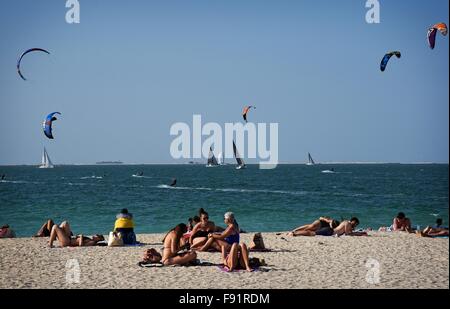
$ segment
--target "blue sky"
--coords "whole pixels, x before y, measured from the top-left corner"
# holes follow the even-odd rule
[[[317,161],[448,162],[449,154],[449,60],[448,37],[438,36],[435,50],[430,50],[426,42],[426,30],[436,22],[448,22],[449,1],[445,0],[409,1],[381,0],[381,24],[366,24],[365,0],[317,1],[258,1],[254,0],[204,1],[91,1],[81,0],[81,23],[77,25],[65,23],[65,0],[5,0],[0,3],[0,164],[31,164],[39,162],[44,145],[55,163],[91,163],[102,160],[121,160],[128,163],[177,163],[170,157],[170,126],[177,121],[191,123],[193,114],[201,114],[204,122],[240,122],[242,107],[249,104],[258,106],[251,116],[253,122],[279,122],[279,158],[281,162],[305,162],[309,151]],[[51,56],[36,53],[23,60],[23,72],[29,79],[26,83],[17,76],[15,65],[20,53],[33,46],[49,49]],[[63,114],[54,126],[55,141],[46,139],[40,127],[45,115],[55,110]],[[402,59],[392,59],[385,73],[378,70],[383,53],[392,50],[402,51]]]

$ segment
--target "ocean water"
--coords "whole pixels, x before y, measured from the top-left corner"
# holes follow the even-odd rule
[[[320,216],[329,216],[339,219],[357,215],[363,227],[377,228],[383,225],[390,225],[397,212],[403,211],[411,218],[413,225],[425,226],[431,224],[440,216],[448,224],[449,201],[448,196],[448,164],[407,165],[399,164],[298,165],[279,165],[275,170],[260,170],[257,165],[251,165],[245,170],[236,170],[232,164],[209,169],[202,165],[188,165],[174,165],[58,166],[53,169],[40,169],[30,166],[0,166],[0,175],[7,174],[6,180],[0,181],[0,224],[9,223],[18,236],[32,236],[46,219],[51,218],[58,222],[66,219],[70,222],[75,233],[91,234],[98,233],[106,234],[112,230],[116,214],[123,208],[127,208],[134,215],[137,233],[163,232],[195,215],[201,206],[208,211],[211,220],[224,227],[223,214],[227,211],[233,211],[241,227],[248,231],[284,231],[312,221]],[[177,177],[177,187],[173,188],[168,186],[172,179]],[[132,177],[139,171],[143,171],[145,177]],[[332,169],[335,173],[325,173],[321,171]]]

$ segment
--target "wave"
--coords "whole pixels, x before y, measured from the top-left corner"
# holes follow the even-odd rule
[[[168,189],[191,190],[197,190],[212,191],[223,192],[246,193],[260,193],[279,194],[302,195],[311,194],[315,194],[315,192],[301,191],[295,191],[273,190],[269,190],[247,189],[225,188],[218,188],[196,187],[181,187],[177,186],[173,187],[168,185],[158,185],[157,188],[164,189]]]
[[[134,174],[130,177],[141,178],[145,178],[150,179],[154,177],[145,176],[141,175],[143,176]]]
[[[0,183],[4,183],[21,184],[40,184],[41,182],[24,181],[19,180],[15,181],[9,180],[0,180]]]
[[[103,177],[101,176],[96,176],[92,175],[94,176],[88,176],[82,177],[79,179],[103,179]]]

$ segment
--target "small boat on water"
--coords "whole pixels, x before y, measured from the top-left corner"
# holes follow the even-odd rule
[[[306,165],[309,166],[315,165],[315,163],[310,153],[308,153],[308,163],[307,161]]]
[[[216,158],[215,157],[211,147],[210,148],[208,156],[208,159],[206,167],[214,167],[219,166],[219,164]]]
[[[246,167],[246,166],[244,162],[240,156],[239,151],[238,153],[237,148],[234,141],[233,142],[233,151],[236,161],[237,161],[237,165],[236,169],[245,169]]]
[[[39,168],[54,168],[54,166],[47,152],[45,146],[43,152],[42,156],[41,165],[40,164]]]

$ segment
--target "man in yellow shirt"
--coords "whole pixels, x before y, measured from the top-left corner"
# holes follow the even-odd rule
[[[136,244],[136,236],[134,232],[134,224],[133,217],[131,213],[129,213],[127,209],[122,209],[120,213],[116,216],[115,226],[114,227],[114,231],[117,232],[121,233],[124,244],[132,244],[130,245]]]

